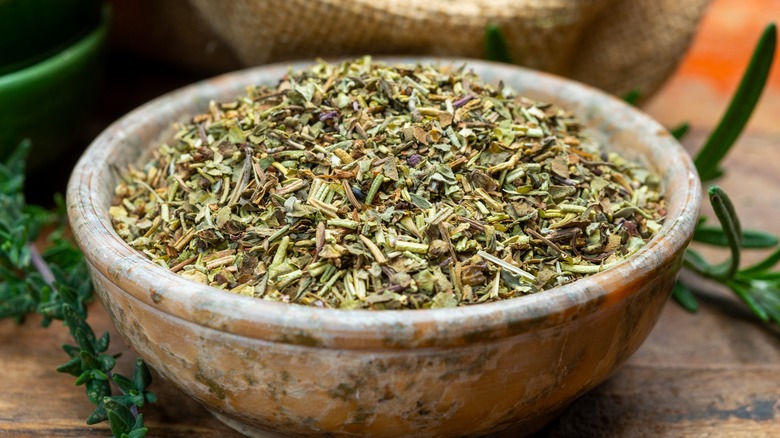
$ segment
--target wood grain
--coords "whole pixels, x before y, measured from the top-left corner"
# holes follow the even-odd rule
[[[103,437],[110,433],[106,424],[95,426],[86,426],[85,420],[92,410],[82,387],[74,387],[74,377],[53,371],[68,358],[59,346],[70,341],[67,329],[55,321],[50,328],[40,328],[40,318],[32,317],[20,326],[10,321],[0,321],[0,388],[0,437]],[[152,436],[178,437],[236,437],[240,436],[215,419],[195,402],[179,394],[171,385],[155,376],[152,388],[162,402],[142,410],[145,415],[146,425],[153,431]],[[111,352],[120,352],[124,355],[119,360],[118,372],[131,376],[132,361],[135,355],[120,338],[111,325],[107,315],[99,304],[92,304],[89,309],[90,317],[89,321],[98,335],[107,330],[111,333],[112,345]]]

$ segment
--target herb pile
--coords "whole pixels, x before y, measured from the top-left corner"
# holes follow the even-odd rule
[[[708,198],[720,225],[713,226],[706,223],[706,218],[700,218],[693,236],[693,242],[727,248],[731,251],[729,257],[721,263],[710,263],[695,249],[687,248],[684,257],[684,266],[692,272],[729,288],[750,310],[760,321],[780,324],[780,274],[774,269],[780,261],[780,243],[777,237],[760,230],[743,229],[734,207],[726,193],[719,186],[711,185],[707,190]],[[777,45],[777,29],[775,23],[769,23],[757,43],[749,63],[731,100],[722,118],[694,157],[694,163],[702,181],[705,185],[723,174],[721,162],[734,145],[745,127],[758,102],[769,77]],[[490,61],[511,63],[508,47],[500,27],[495,25],[486,27],[485,40],[485,54]],[[699,309],[695,292],[679,280],[675,285],[672,295],[678,303],[691,313]],[[739,267],[743,249],[769,249],[774,249],[765,258],[752,266]],[[668,130],[676,139],[682,139],[690,128],[687,122]],[[627,103],[636,104],[642,96],[638,91],[632,90],[623,97]]]
[[[425,65],[393,67],[364,58],[335,65],[322,62],[307,70],[286,76],[276,87],[249,87],[247,95],[229,103],[211,103],[208,113],[198,115],[177,130],[172,143],[159,146],[142,169],[129,168],[116,190],[115,204],[110,211],[117,233],[158,264],[191,279],[236,293],[272,300],[329,307],[385,309],[447,307],[506,299],[550,288],[608,268],[636,251],[659,229],[665,212],[657,176],[613,153],[607,153],[583,134],[581,124],[563,109],[517,96],[507,87],[493,88],[462,68]]]

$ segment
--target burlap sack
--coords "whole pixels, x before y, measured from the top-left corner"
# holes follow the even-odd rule
[[[645,97],[651,94],[673,70],[689,44],[708,0],[228,0],[191,0],[187,3],[179,0],[151,0],[157,3],[174,3],[176,8],[194,7],[210,29],[204,29],[192,22],[187,28],[193,39],[198,34],[211,33],[246,66],[293,59],[368,54],[429,54],[484,58],[483,36],[486,25],[493,22],[503,29],[515,63],[571,77],[619,95],[635,88]],[[179,57],[184,52],[171,47]]]

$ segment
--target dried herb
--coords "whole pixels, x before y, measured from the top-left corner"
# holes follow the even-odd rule
[[[230,103],[211,103],[208,112],[179,127],[171,143],[158,146],[141,169],[129,168],[118,187],[111,213],[117,233],[151,260],[188,278],[232,292],[270,300],[339,308],[383,309],[445,307],[506,299],[547,289],[608,268],[636,251],[660,228],[665,210],[657,176],[614,153],[607,153],[583,133],[583,125],[563,109],[517,96],[507,86],[490,87],[462,68],[425,65],[391,67],[365,58],[333,65],[322,62],[305,71],[289,74],[275,87],[250,87],[246,96]]]
[[[711,186],[708,191],[711,204],[721,227],[713,227],[705,224],[707,218],[701,218],[693,236],[693,241],[729,248],[732,254],[727,261],[719,265],[711,265],[696,250],[688,249],[685,255],[685,266],[697,274],[725,285],[735,293],[761,321],[780,323],[780,275],[772,270],[780,260],[780,249],[777,248],[762,261],[748,268],[738,269],[742,249],[771,248],[778,246],[778,238],[763,231],[742,229],[737,215],[726,193],[718,186]],[[746,70],[724,115],[695,157],[695,164],[703,183],[715,179],[723,174],[719,164],[734,145],[754,110],[766,84],[774,59],[777,36],[776,24],[771,23],[766,26],[757,44]],[[673,290],[673,296],[680,305],[690,312],[695,312],[699,306],[693,291],[678,280]],[[683,123],[669,130],[675,138],[680,139],[689,131],[689,124]],[[634,105],[640,98],[639,92],[633,91],[622,97],[627,102]],[[486,41],[495,40],[498,30],[486,31]]]

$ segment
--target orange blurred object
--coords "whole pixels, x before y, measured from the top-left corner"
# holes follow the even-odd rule
[[[736,87],[748,63],[754,48],[765,26],[771,22],[780,20],[780,0],[714,0],[700,24],[700,29],[688,54],[679,68],[678,74],[684,76],[694,76],[698,79],[709,83],[719,92],[731,94]],[[780,70],[775,66],[770,74],[768,87],[780,91]],[[776,51],[776,59],[780,57],[780,45]]]

